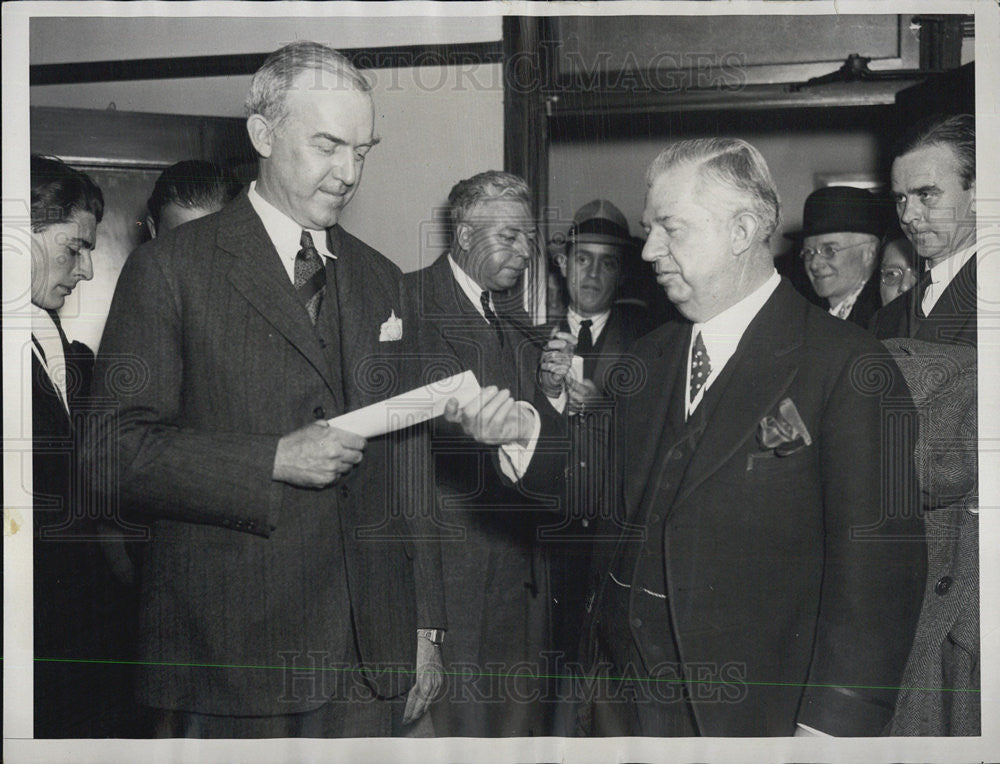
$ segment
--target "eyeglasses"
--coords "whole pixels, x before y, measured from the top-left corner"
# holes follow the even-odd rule
[[[799,256],[807,263],[811,261],[814,257],[819,257],[828,262],[832,260],[839,252],[859,246],[867,242],[857,242],[855,243],[836,248],[831,244],[825,244],[817,249],[804,248],[799,252]]]
[[[901,267],[892,266],[881,269],[880,274],[880,283],[885,286],[890,287],[894,287],[900,285],[906,273],[913,274],[913,269],[909,267]]]

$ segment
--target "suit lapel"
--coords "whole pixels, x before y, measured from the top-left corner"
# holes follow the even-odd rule
[[[672,330],[664,336],[657,355],[648,361],[647,393],[630,401],[631,414],[626,424],[630,431],[618,443],[626,442],[625,448],[629,456],[625,485],[627,519],[631,519],[655,481],[651,479],[657,456],[663,443],[676,438],[676,429],[670,417],[672,401],[677,397],[677,387],[684,385],[686,359],[691,335],[691,323],[678,323],[671,325]],[[635,435],[631,431],[635,426]]]
[[[337,256],[335,265],[328,263],[328,273],[335,271],[333,279],[328,276],[328,284],[335,283],[336,291],[337,324],[345,411],[349,411],[368,403],[357,398],[355,386],[347,381],[354,379],[358,364],[362,363],[375,351],[365,339],[371,337],[365,315],[365,295],[369,294],[364,283],[363,265],[358,254],[349,252],[342,229],[336,226],[328,231],[328,239],[331,252]],[[375,277],[369,273],[369,278]]]
[[[421,279],[421,307],[424,314],[433,317],[438,326],[442,339],[458,360],[463,370],[472,370],[482,386],[496,382],[501,362],[496,354],[485,352],[485,342],[494,330],[486,322],[462,292],[447,261],[447,255],[443,255],[426,270]]]
[[[235,256],[233,264],[228,274],[229,281],[314,367],[338,399],[341,392],[321,347],[318,336],[297,294],[263,225],[244,193],[220,213],[223,217],[216,242],[219,248]]]
[[[798,362],[789,352],[802,344],[802,329],[805,317],[789,299],[791,286],[783,281],[748,327],[726,369],[708,392],[716,396],[714,409],[706,412],[707,423],[683,478],[674,505],[680,503],[734,455],[747,439],[754,437],[760,420],[769,414],[781,400],[798,371]],[[721,389],[713,389],[721,383]]]
[[[603,393],[604,390],[604,376],[609,366],[620,357],[625,350],[618,312],[613,307],[609,318],[595,346],[595,351],[598,355],[593,371],[592,380]]]

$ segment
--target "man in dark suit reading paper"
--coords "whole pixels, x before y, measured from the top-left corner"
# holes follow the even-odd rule
[[[329,419],[409,388],[403,356],[414,354],[415,321],[408,311],[397,266],[338,226],[339,215],[357,190],[366,156],[376,142],[370,86],[345,57],[321,45],[302,41],[273,52],[253,78],[247,104],[248,132],[259,157],[258,179],[220,211],[167,232],[131,255],[118,284],[95,372],[97,396],[110,402],[113,417],[91,437],[90,457],[95,470],[110,456],[117,460],[117,488],[123,504],[145,517],[152,530],[141,573],[139,700],[153,709],[157,735],[195,737],[357,737],[400,734],[427,709],[434,686],[444,619],[438,548],[420,528],[421,475],[403,474],[410,434],[365,439],[327,424]],[[138,375],[126,384],[115,374],[121,359],[131,359]]]
[[[882,347],[862,330],[806,303],[775,271],[768,243],[779,222],[779,199],[766,164],[756,148],[734,138],[683,141],[666,148],[649,167],[643,225],[649,235],[642,256],[653,265],[659,282],[686,320],[670,322],[640,339],[630,350],[645,363],[648,382],[632,395],[618,395],[615,424],[624,518],[633,532],[625,533],[600,582],[592,618],[598,665],[608,679],[593,708],[594,733],[663,736],[876,735],[888,720],[917,617],[924,566],[921,521],[913,514],[911,455],[897,421],[914,413],[904,381]]]

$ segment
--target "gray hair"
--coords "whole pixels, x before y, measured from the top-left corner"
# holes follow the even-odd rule
[[[280,123],[287,114],[285,97],[298,75],[306,71],[317,72],[316,87],[327,85],[321,74],[332,76],[334,80],[328,87],[351,89],[365,93],[371,92],[371,86],[359,70],[341,53],[324,45],[310,41],[296,41],[270,54],[253,76],[249,93],[245,103],[245,110],[248,117],[254,114],[263,115],[273,126]]]
[[[470,210],[476,205],[484,200],[500,198],[512,198],[523,202],[530,207],[531,201],[531,192],[526,182],[518,176],[503,171],[489,170],[458,182],[451,190],[448,197],[448,205],[450,220],[453,228],[465,220]]]
[[[761,220],[762,241],[767,242],[778,227],[780,220],[780,202],[777,190],[765,160],[755,147],[743,140],[728,138],[706,138],[679,141],[668,146],[656,157],[647,170],[646,177],[647,187],[651,186],[662,173],[679,164],[697,164],[701,177],[729,188],[747,198],[750,210]]]

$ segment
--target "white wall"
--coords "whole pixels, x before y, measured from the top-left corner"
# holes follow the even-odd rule
[[[417,268],[428,256],[421,256],[421,224],[429,219],[434,206],[442,204],[455,181],[486,169],[503,167],[503,94],[500,64],[452,67],[423,67],[369,70],[366,74],[373,83],[380,143],[367,162],[362,186],[343,218],[344,226],[389,256],[406,271]],[[279,18],[36,18],[30,22],[31,60],[32,64],[266,52],[294,39],[311,39],[342,48],[495,41],[501,38],[500,17],[439,17],[373,17],[299,19]],[[31,87],[31,105],[104,109],[113,103],[118,110],[220,116],[241,116],[250,76],[236,76],[42,86]]]
[[[618,206],[627,217],[634,235],[641,235],[639,224],[643,209],[645,189],[644,176],[646,168],[671,137],[596,141],[567,141],[552,143],[550,157],[550,205],[561,220],[570,220],[577,207],[595,198],[606,198]],[[806,197],[815,189],[814,178],[817,173],[861,173],[876,172],[878,143],[875,135],[867,129],[846,127],[821,133],[809,132],[797,133],[793,123],[787,132],[777,133],[772,132],[733,134],[754,144],[765,157],[776,183],[782,203],[782,233],[801,228],[802,208]],[[776,255],[786,249],[789,243],[776,236],[772,244]],[[694,138],[702,135],[686,134],[678,137]]]
[[[429,264],[441,248],[427,244],[428,221],[456,181],[486,169],[503,167],[503,97],[501,64],[450,67],[422,67],[368,70],[376,109],[376,130],[382,139],[366,163],[362,186],[341,219],[345,228],[380,250],[407,272]],[[259,52],[266,52],[296,38],[308,38],[342,47],[358,47],[500,40],[500,17],[487,18],[317,19],[33,19],[31,23],[31,62],[41,63]],[[40,86],[30,88],[31,105],[105,109],[112,103],[117,110],[235,117],[243,115],[243,103],[251,77],[236,76]],[[68,322],[76,337],[93,345],[99,336],[117,273],[108,282],[79,285],[80,315],[93,317],[90,324]]]

